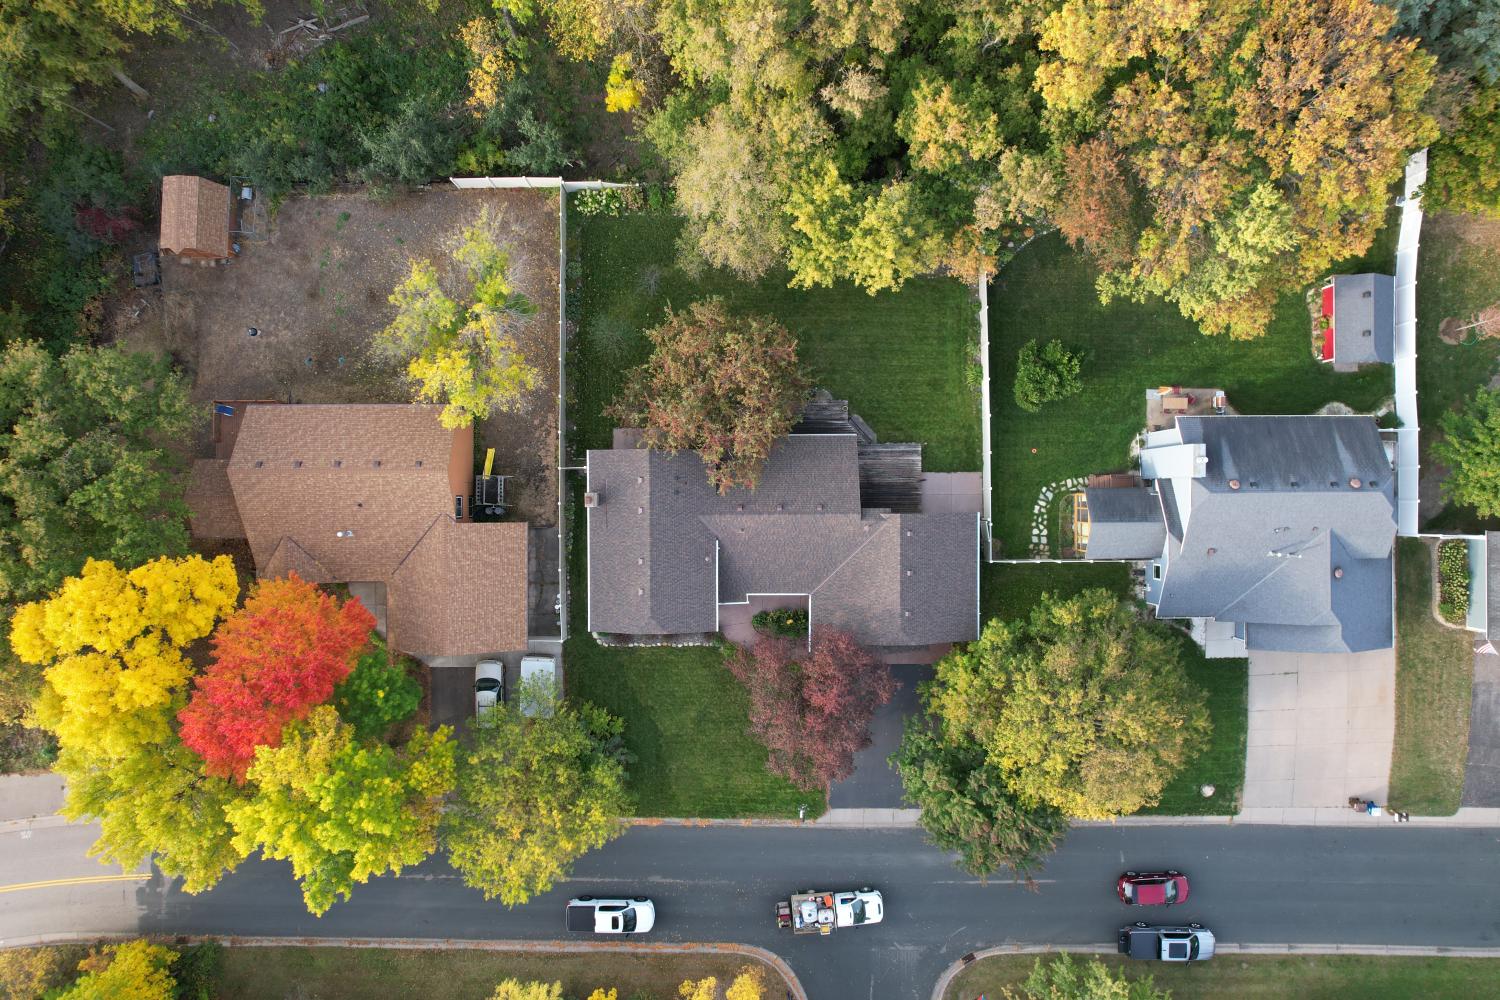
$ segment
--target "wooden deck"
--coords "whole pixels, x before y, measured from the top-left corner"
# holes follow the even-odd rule
[[[792,434],[837,434],[844,433],[856,435],[861,444],[874,444],[877,439],[871,428],[857,415],[851,413],[848,401],[833,398],[826,390],[817,389],[804,407],[801,418],[792,430]]]

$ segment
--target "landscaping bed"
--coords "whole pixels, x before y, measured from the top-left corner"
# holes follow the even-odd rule
[[[1430,545],[1420,539],[1402,538],[1397,540],[1396,722],[1390,779],[1390,804],[1397,809],[1421,815],[1452,815],[1460,805],[1467,752],[1473,675],[1472,645],[1468,632],[1440,625],[1432,616],[1432,562]]]
[[[1166,384],[1209,386],[1225,389],[1230,405],[1242,413],[1309,413],[1336,399],[1360,411],[1372,410],[1392,393],[1392,374],[1388,366],[1373,366],[1355,374],[1338,374],[1313,360],[1308,349],[1308,317],[1300,289],[1284,298],[1269,332],[1255,341],[1239,341],[1203,334],[1170,304],[1157,300],[1100,304],[1095,288],[1096,270],[1085,256],[1070,250],[1061,236],[1053,234],[1038,238],[994,279],[990,291],[990,317],[994,534],[997,556],[1024,556],[1029,550],[1032,510],[1043,487],[1072,477],[1127,469],[1131,441],[1144,425],[1144,390]],[[1030,414],[1016,405],[1012,393],[1018,353],[1026,341],[1054,339],[1084,352],[1081,393]],[[1381,243],[1371,252],[1369,263],[1350,263],[1349,269],[1391,267],[1388,245]]]
[[[1301,1000],[1342,1000],[1354,996],[1367,1000],[1407,1000],[1414,997],[1467,999],[1492,994],[1498,965],[1491,959],[1364,956],[1250,956],[1222,954],[1209,962],[1178,966],[1156,963],[1135,963],[1116,955],[1098,956],[1111,969],[1127,969],[1131,980],[1153,976],[1156,988],[1170,990],[1172,1000],[1280,1000],[1291,996]],[[945,1000],[973,1000],[982,994],[991,998],[1005,997],[1004,988],[1017,989],[1035,965],[1037,955],[1002,955],[979,960],[958,975],[945,993]],[[1077,956],[1080,965],[1094,956]]]

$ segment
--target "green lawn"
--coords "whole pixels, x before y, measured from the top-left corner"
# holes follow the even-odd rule
[[[582,999],[601,986],[616,988],[621,999],[669,1000],[678,996],[678,986],[686,979],[715,975],[723,982],[751,962],[742,956],[705,954],[653,955],[610,953],[579,954],[517,953],[477,950],[417,950],[320,947],[227,947],[217,996],[219,1000],[283,1000],[288,997],[315,1000],[366,1000],[370,998],[428,998],[446,1000],[489,1000],[497,983],[507,978],[563,983],[565,997]],[[779,977],[766,968],[769,993],[775,996]]]
[[[1164,791],[1160,805],[1142,812],[1165,815],[1232,815],[1236,810],[1244,775],[1246,738],[1248,673],[1246,660],[1207,660],[1198,646],[1187,636],[1173,629],[1180,643],[1183,661],[1192,680],[1206,691],[1214,729],[1209,747]],[[1127,597],[1130,593],[1129,569],[1124,563],[1076,563],[1060,564],[985,564],[981,571],[981,605],[984,618],[1012,619],[1027,616],[1045,592],[1064,598],[1097,586]],[[1215,796],[1206,800],[1199,791],[1205,782],[1216,786]]]
[[[643,361],[648,352],[642,331],[660,321],[668,304],[680,308],[707,296],[721,296],[736,310],[775,316],[798,337],[800,354],[820,386],[850,403],[883,441],[924,443],[924,466],[930,471],[972,471],[980,469],[979,394],[965,382],[967,344],[977,338],[977,306],[970,288],[953,279],[924,279],[908,282],[899,292],[870,295],[846,283],[830,289],[788,289],[784,273],[751,285],[710,269],[693,278],[674,264],[680,220],[667,214],[585,218],[574,211],[569,218],[569,245],[574,257],[570,311],[577,318],[579,331],[569,377],[573,394],[573,450],[608,446],[610,426],[601,411],[614,399],[626,368]]]
[[[1444,343],[1437,334],[1443,318],[1464,317],[1485,306],[1500,301],[1500,224],[1463,216],[1430,216],[1424,223],[1418,267],[1418,404],[1424,469],[1428,466],[1431,446],[1439,437],[1440,417],[1489,381],[1500,353],[1500,338],[1477,339],[1472,344],[1457,346]],[[1482,520],[1472,509],[1452,507],[1441,512],[1426,525],[1433,530],[1464,532],[1500,527],[1500,522]]]
[[[1356,997],[1366,1000],[1468,1000],[1493,995],[1500,978],[1500,963],[1493,959],[1383,957],[1379,956],[1315,956],[1297,957],[1224,955],[1205,963],[1173,967],[1152,963],[1134,963],[1115,955],[1100,956],[1110,968],[1126,968],[1131,979],[1153,976],[1156,987],[1169,990],[1173,1000],[1345,1000]],[[1002,989],[1022,984],[1037,960],[1036,955],[1006,955],[980,960],[961,973],[948,989],[945,1000],[971,1000],[983,994],[993,1000],[1003,997]],[[1089,956],[1076,956],[1081,963]]]
[[[1272,327],[1260,340],[1240,341],[1204,334],[1163,301],[1098,303],[1094,267],[1055,234],[1037,239],[998,275],[990,289],[990,313],[994,534],[997,555],[1025,556],[1029,547],[1031,509],[1041,489],[1050,482],[1090,473],[1124,470],[1129,464],[1128,445],[1144,425],[1144,389],[1164,384],[1224,388],[1233,407],[1244,413],[1307,413],[1335,399],[1361,410],[1372,409],[1392,393],[1391,369],[1379,366],[1357,374],[1340,375],[1312,359],[1307,316],[1300,289],[1283,299]],[[1085,352],[1083,393],[1030,414],[1015,406],[1012,390],[1017,352],[1030,338],[1058,339]],[[1373,265],[1389,272],[1392,263],[1387,236],[1371,254]]]
[[[1390,779],[1390,804],[1402,810],[1425,815],[1451,815],[1460,805],[1467,752],[1473,675],[1470,633],[1440,625],[1431,615],[1432,567],[1427,543],[1405,537],[1397,542],[1397,629],[1396,728]]]

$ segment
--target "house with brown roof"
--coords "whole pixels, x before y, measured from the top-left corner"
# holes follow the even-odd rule
[[[250,404],[232,410],[233,434],[220,442],[220,457],[194,463],[187,493],[193,533],[202,538],[243,538],[248,542],[259,577],[272,578],[293,573],[315,583],[373,583],[385,589],[388,636],[393,647],[417,656],[467,655],[525,649],[527,637],[528,531],[524,522],[473,522],[470,506],[474,469],[472,428],[446,429],[439,422],[440,406],[397,404]]]
[[[869,482],[885,460],[879,448],[918,446],[862,446],[855,433],[794,433],[774,445],[756,488],[719,493],[709,484],[702,458],[695,452],[668,453],[633,446],[627,436],[618,434],[615,448],[587,452],[588,629],[609,641],[696,641],[722,631],[731,613],[766,598],[770,605],[806,608],[810,625],[835,625],[897,662],[924,662],[903,657],[903,652],[978,638],[980,514],[954,510],[892,509],[882,497],[891,495],[890,484]]]
[[[232,256],[231,221],[233,205],[228,187],[200,177],[188,175],[170,175],[163,178],[159,250],[183,257],[212,260],[226,259]]]

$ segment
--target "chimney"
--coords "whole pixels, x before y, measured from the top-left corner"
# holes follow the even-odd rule
[[[586,509],[595,508],[601,506],[602,494],[598,491],[585,492],[583,499],[583,504]]]

